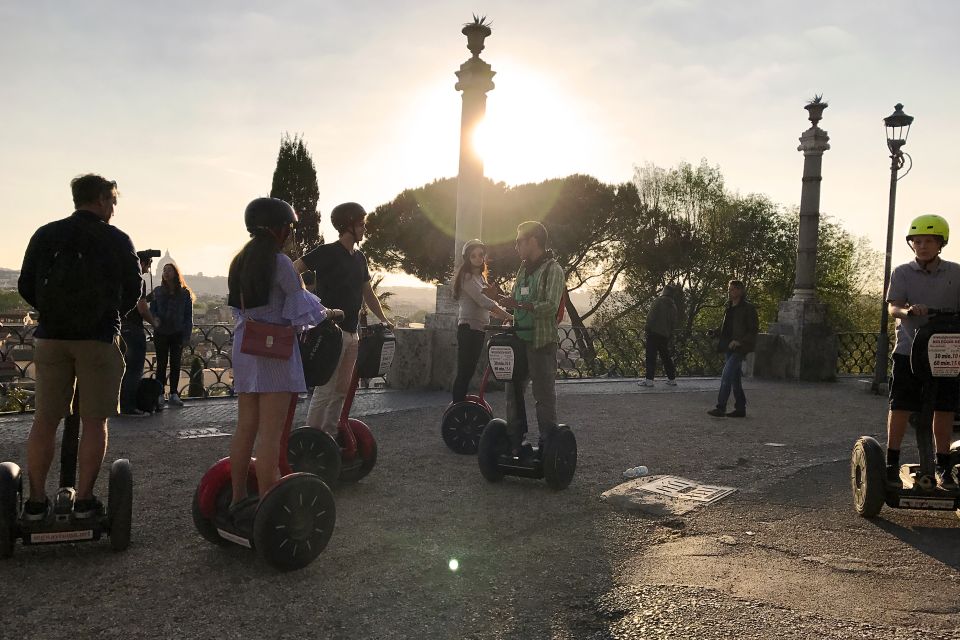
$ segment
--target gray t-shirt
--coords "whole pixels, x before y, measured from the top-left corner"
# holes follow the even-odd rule
[[[892,273],[885,301],[911,304],[923,304],[931,308],[955,311],[960,311],[960,264],[941,260],[935,271],[929,273],[915,260],[896,267]],[[909,356],[915,332],[929,320],[925,317],[909,316],[904,319],[897,319],[895,353]]]
[[[498,306],[496,302],[483,294],[482,290],[486,283],[481,275],[465,273],[461,282],[461,290],[458,302],[459,304],[458,325],[467,324],[473,329],[482,331],[485,325],[490,324],[490,312]]]

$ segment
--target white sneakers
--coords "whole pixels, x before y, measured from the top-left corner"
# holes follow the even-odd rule
[[[172,392],[169,396],[168,401],[171,406],[182,407],[183,403],[178,394]]]
[[[655,386],[655,381],[645,378],[640,380],[637,384],[642,387],[646,387],[650,388]],[[665,385],[672,386],[677,386],[677,381],[674,379],[669,379],[665,381]]]

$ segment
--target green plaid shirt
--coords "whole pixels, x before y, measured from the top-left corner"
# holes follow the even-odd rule
[[[557,313],[565,286],[565,280],[563,270],[555,259],[549,258],[534,271],[528,275],[524,266],[518,271],[511,296],[519,302],[529,302],[533,304],[533,311],[515,309],[514,320],[519,336],[537,349],[557,340]]]

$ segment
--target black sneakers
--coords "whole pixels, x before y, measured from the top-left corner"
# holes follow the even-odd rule
[[[102,515],[104,510],[103,505],[95,496],[88,499],[78,500],[74,503],[73,517],[77,520],[81,520],[93,518]]]
[[[40,522],[46,519],[48,514],[52,512],[52,503],[48,497],[42,502],[36,502],[28,499],[24,504],[21,517],[24,522]]]
[[[886,480],[888,488],[896,490],[902,489],[903,487],[902,481],[900,475],[900,467],[897,465],[887,465],[886,470]]]
[[[745,410],[733,410],[733,411],[726,413],[726,417],[742,418],[746,416]]]
[[[723,409],[715,408],[707,411],[708,415],[716,417],[725,417],[727,414]]]

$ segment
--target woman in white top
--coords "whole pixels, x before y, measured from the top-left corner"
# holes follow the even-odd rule
[[[487,280],[486,247],[478,238],[464,243],[462,255],[463,259],[453,284],[453,298],[459,302],[458,325],[458,341],[457,374],[453,387],[453,403],[465,400],[467,390],[481,354],[484,340],[484,326],[490,323],[490,313],[504,320],[512,320],[512,316],[495,302],[483,293],[483,289],[488,286]]]

